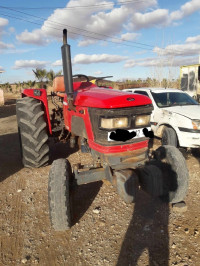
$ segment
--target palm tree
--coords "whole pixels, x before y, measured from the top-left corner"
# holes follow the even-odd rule
[[[41,82],[43,82],[43,79],[46,78],[47,72],[45,69],[42,69],[36,68],[36,70],[32,70],[34,73],[36,78]]]
[[[53,80],[56,76],[61,75],[62,71],[61,69],[60,71],[56,73],[52,70],[48,71],[50,72],[47,72],[46,78],[47,78],[49,84],[52,86],[53,82]]]
[[[43,81],[45,77],[46,79],[47,73],[46,69],[42,69],[36,68],[36,70],[31,70],[34,72],[35,76],[40,82],[40,87],[43,87]]]
[[[36,82],[34,81],[29,80],[29,81],[26,82],[27,86],[31,88],[32,87],[34,87]]]

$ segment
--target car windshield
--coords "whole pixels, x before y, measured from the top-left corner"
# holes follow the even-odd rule
[[[193,105],[198,105],[198,103],[191,97],[187,94],[186,93],[172,92],[163,92],[157,93],[151,92],[154,99],[158,107],[167,107],[176,106]]]

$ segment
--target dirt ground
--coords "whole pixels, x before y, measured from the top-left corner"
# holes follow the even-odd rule
[[[171,206],[149,196],[140,190],[138,194],[136,203],[128,205],[121,200],[113,187],[106,182],[99,182],[80,186],[75,190],[73,195],[74,225],[68,232],[55,232],[50,225],[48,209],[47,189],[49,166],[38,169],[24,169],[21,163],[15,112],[15,96],[6,94],[6,105],[0,108],[0,186],[1,190],[0,197],[0,265],[68,265],[116,265],[120,266],[133,265],[152,265],[157,266],[162,265],[196,266],[200,265],[200,183],[200,151],[184,153],[190,174],[189,189],[188,194],[185,200],[187,208],[177,210]],[[67,144],[57,144],[52,149],[53,158],[68,157],[71,163],[80,162],[90,162],[90,156],[81,155],[79,151],[74,151],[69,157],[70,151]]]

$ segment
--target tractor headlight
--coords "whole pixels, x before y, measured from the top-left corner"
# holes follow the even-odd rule
[[[200,120],[192,120],[192,125],[194,130],[200,130]]]
[[[141,127],[149,125],[150,121],[150,115],[140,115],[136,117],[135,121],[135,125],[138,126],[143,126]]]
[[[101,118],[101,128],[109,129],[116,128],[124,128],[128,127],[128,117],[122,117],[118,118]]]

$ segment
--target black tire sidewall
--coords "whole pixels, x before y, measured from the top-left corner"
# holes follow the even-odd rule
[[[164,182],[167,183],[167,187],[165,191],[164,190],[164,194],[161,198],[166,201],[168,201],[172,203],[176,203],[184,200],[185,197],[187,193],[188,188],[189,174],[186,163],[185,159],[182,154],[176,147],[168,145],[166,145],[159,147],[155,152],[155,156],[157,160],[163,161],[168,164],[168,171],[170,167],[171,168],[169,172],[167,171],[163,172],[164,178]]]
[[[162,138],[162,145],[171,145],[177,147],[178,143],[178,141],[177,136],[175,130],[169,127],[165,127],[163,131]]]
[[[49,211],[51,223],[53,227],[56,231],[62,231],[67,230],[71,227],[72,221],[72,213],[71,190],[71,182],[73,177],[72,173],[71,166],[68,160],[63,158],[54,161],[51,167],[49,174],[48,191],[48,195]]]

